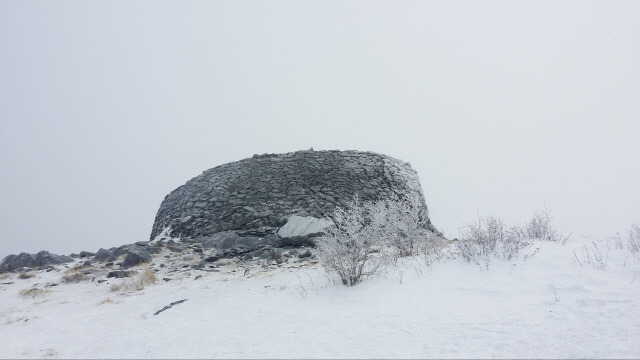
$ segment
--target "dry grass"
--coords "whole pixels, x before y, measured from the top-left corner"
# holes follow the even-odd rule
[[[65,272],[63,276],[63,281],[68,282],[78,282],[82,280],[86,277],[84,273],[81,271],[76,271],[78,270],[72,268]]]
[[[109,303],[112,304],[113,304],[117,303],[110,298],[108,297],[98,303],[98,305],[101,305]]]
[[[0,280],[4,280],[10,278],[11,276],[10,274],[6,273],[4,274],[0,274]]]
[[[28,279],[34,277],[35,275],[29,272],[23,272],[25,273],[21,273],[18,277],[20,279]]]
[[[147,263],[139,273],[135,275],[129,279],[125,279],[119,284],[110,284],[110,291],[131,290],[135,290],[139,291],[144,289],[146,286],[156,284],[158,279],[153,270]]]
[[[47,291],[43,289],[35,288],[31,288],[29,289],[25,289],[20,291],[19,295],[23,297],[29,297],[34,298],[38,296],[43,296]]]
[[[140,284],[144,286],[149,285],[155,284],[156,283],[158,279],[154,272],[148,264],[143,267],[142,272],[138,275]]]

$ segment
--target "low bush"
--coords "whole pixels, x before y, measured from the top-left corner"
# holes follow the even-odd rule
[[[552,225],[552,219],[550,209],[545,209],[538,213],[534,214],[534,216],[523,228],[517,228],[521,235],[530,239],[539,239],[541,240],[558,242],[564,245],[569,237],[558,232]]]
[[[349,286],[357,285],[363,277],[372,275],[376,273],[383,261],[383,257],[378,254],[383,243],[378,222],[370,220],[379,215],[378,208],[369,202],[362,203],[356,198],[344,208],[337,208],[331,219],[336,226],[325,229],[323,236],[318,240],[316,253],[319,260],[327,270],[334,271],[339,275],[343,284]]]
[[[517,258],[523,250],[530,247],[533,243],[531,239],[525,234],[521,228],[516,227],[506,228],[504,224],[503,220],[493,217],[487,217],[483,218],[479,218],[477,223],[468,225],[461,235],[460,240],[456,242],[456,252],[468,262],[472,262],[487,270],[493,257],[504,260],[511,260]]]
[[[435,234],[428,230],[426,220],[428,219],[421,195],[401,197],[395,196],[373,202],[368,201],[362,202],[356,197],[344,207],[336,209],[332,216],[328,218],[336,226],[327,228],[324,232],[323,237],[317,240],[317,255],[322,265],[330,271],[336,271],[344,285],[351,286],[358,284],[364,277],[376,274],[384,263],[391,262],[396,263],[399,257],[417,255],[421,250],[432,255],[436,248],[430,244]]]

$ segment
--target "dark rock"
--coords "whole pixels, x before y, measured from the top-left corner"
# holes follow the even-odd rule
[[[104,261],[113,256],[112,251],[107,250],[102,248],[100,248],[94,256],[93,260],[96,261],[100,262]]]
[[[170,245],[166,248],[173,252],[180,252],[184,251],[185,247],[181,245]]]
[[[79,255],[80,258],[83,258],[95,256],[96,254],[91,252],[85,251],[81,251]]]
[[[162,251],[162,249],[157,247],[149,247],[145,249],[152,254],[160,254]]]
[[[152,256],[150,252],[146,249],[142,247],[135,245],[131,245],[128,249],[125,257],[122,263],[122,267],[126,268],[148,262],[152,261]]]
[[[110,271],[107,276],[107,278],[124,278],[129,277],[135,272],[133,271],[118,270],[114,271]]]
[[[47,251],[41,251],[36,254],[21,253],[18,255],[10,255],[4,258],[0,265],[0,272],[12,272],[24,268],[33,269],[44,268],[48,265],[54,265],[72,262],[73,258],[63,255],[52,254]]]
[[[204,261],[210,263],[210,262],[214,262],[222,258],[224,256],[220,256],[216,255],[214,256],[210,256],[204,259]]]
[[[312,254],[310,250],[308,248],[305,252],[298,254],[298,258],[307,258],[312,256]]]
[[[25,253],[21,253],[18,255],[10,255],[4,258],[0,264],[0,272],[15,271],[21,268],[26,267],[30,269],[35,264],[36,260],[35,255]]]
[[[42,267],[47,265],[58,264],[68,263],[73,261],[72,258],[64,255],[60,255],[52,254],[47,251],[41,251],[36,254],[36,267]]]
[[[149,245],[149,242],[147,241],[138,241],[133,244],[144,247]]]
[[[112,248],[108,250],[111,252],[111,253],[114,260],[122,255],[127,253],[130,246],[131,247],[133,245],[125,245],[117,248]]]

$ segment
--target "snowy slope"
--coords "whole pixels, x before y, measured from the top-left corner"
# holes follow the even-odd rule
[[[640,262],[629,251],[616,247],[616,238],[577,237],[563,245],[547,242],[535,243],[541,249],[533,258],[515,263],[494,260],[486,270],[457,258],[439,261],[428,267],[421,257],[409,259],[376,278],[370,278],[352,288],[344,287],[317,264],[292,262],[280,267],[243,269],[230,265],[215,273],[192,270],[140,290],[111,290],[111,285],[125,281],[61,283],[62,272],[40,272],[32,279],[18,279],[16,274],[2,277],[0,288],[0,358],[401,358],[640,358]],[[594,240],[607,265],[600,269],[585,262],[585,249],[593,250]],[[19,293],[34,286],[46,293],[24,296]],[[168,304],[183,299],[187,300],[155,315]],[[60,283],[52,287],[44,287],[48,283]]]

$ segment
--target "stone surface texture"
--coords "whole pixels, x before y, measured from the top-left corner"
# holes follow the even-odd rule
[[[292,216],[320,218],[331,215],[335,208],[346,204],[357,195],[362,200],[376,200],[394,194],[400,196],[418,194],[424,200],[417,174],[409,164],[388,156],[371,152],[349,151],[317,151],[310,150],[279,154],[265,154],[215,167],[190,180],[167,195],[158,210],[151,233],[151,241],[159,236],[202,239],[221,232],[231,232],[244,237],[263,237],[276,234]],[[436,231],[427,218],[429,229]],[[423,200],[426,215],[426,205]]]
[[[61,264],[71,262],[74,260],[70,257],[63,255],[52,254],[47,251],[41,251],[36,254],[21,253],[18,255],[13,255],[6,256],[0,264],[0,273],[5,272],[12,272],[24,268],[29,268],[36,269],[45,267],[49,265]]]

